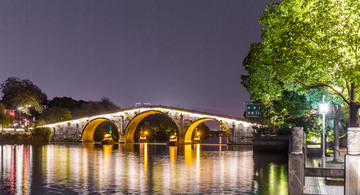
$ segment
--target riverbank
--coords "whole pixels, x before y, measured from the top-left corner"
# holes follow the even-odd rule
[[[44,144],[49,143],[49,138],[43,136],[28,134],[22,133],[12,134],[8,133],[10,134],[0,134],[0,144]]]

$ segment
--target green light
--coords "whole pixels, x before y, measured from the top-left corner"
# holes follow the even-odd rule
[[[110,129],[109,133],[111,134],[112,132]]]

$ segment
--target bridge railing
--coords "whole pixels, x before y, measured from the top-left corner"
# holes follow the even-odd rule
[[[146,108],[158,108],[160,107],[166,109],[170,109],[187,112],[192,112],[198,114],[208,115],[216,117],[222,117],[230,119],[243,121],[246,122],[251,122],[246,119],[247,118],[242,118],[228,115],[220,113],[216,113],[205,111],[201,111],[194,109],[189,109],[181,107],[170,106],[162,105],[141,105],[143,106],[128,108],[124,108],[120,110],[122,111],[133,110],[137,109]]]

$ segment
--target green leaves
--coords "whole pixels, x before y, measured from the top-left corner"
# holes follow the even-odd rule
[[[45,112],[43,112],[40,118],[40,120],[44,120],[47,123],[52,123],[56,122],[69,120],[73,118],[72,117],[71,113],[67,108],[53,107],[52,108],[48,108]]]
[[[29,80],[23,80],[14,77],[10,77],[4,82],[6,83],[1,84],[1,92],[3,93],[2,100],[6,107],[16,109],[21,108],[24,113],[29,114],[29,108],[31,107],[37,111],[37,112],[41,113],[43,109],[42,104],[46,102],[47,98],[46,94],[42,92],[40,88],[35,85]]]
[[[339,105],[345,102],[350,105],[352,112],[356,112],[360,105],[358,94],[360,90],[358,86],[360,82],[360,61],[359,57],[360,35],[360,2],[356,0],[283,0],[279,3],[269,3],[259,20],[262,27],[262,37],[263,41],[252,45],[248,55],[242,63],[249,75],[242,76],[242,83],[248,90],[253,101],[277,101],[281,99],[285,91],[292,91],[300,95],[311,96],[322,94],[326,94],[328,101]]]
[[[248,89],[252,99],[256,101],[264,98],[268,98],[276,100],[283,90],[294,91],[301,93],[305,93],[310,88],[324,86],[328,87],[333,94],[338,95],[347,103],[354,101],[360,106],[359,99],[351,99],[350,94],[353,92],[346,86],[352,83],[360,83],[359,42],[360,44],[360,3],[356,0],[283,0],[279,3],[269,3],[259,21],[263,25],[262,34],[263,41],[252,45],[248,55],[243,64],[249,75],[243,77],[243,85]],[[355,92],[359,93],[359,88],[355,87]]]

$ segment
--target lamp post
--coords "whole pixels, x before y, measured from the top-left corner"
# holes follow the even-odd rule
[[[322,103],[319,104],[319,114],[322,114],[323,116],[323,121],[322,138],[322,146],[323,150],[322,155],[322,168],[325,168],[325,149],[326,151],[325,144],[326,140],[325,139],[325,116],[328,111],[328,103],[325,102],[325,96],[323,96],[323,100]]]

